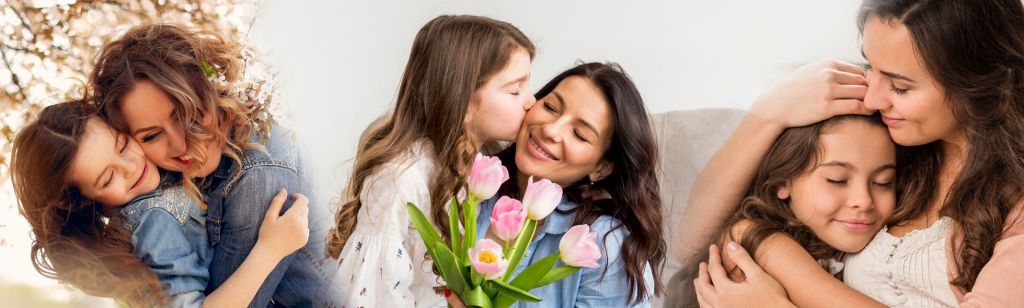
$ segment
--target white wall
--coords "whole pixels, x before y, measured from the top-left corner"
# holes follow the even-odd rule
[[[635,80],[651,112],[712,107],[746,108],[759,91],[803,63],[829,57],[859,62],[859,46],[854,19],[859,0],[693,1],[381,1],[274,1],[263,2],[259,19],[250,35],[281,72],[282,99],[296,120],[293,125],[319,172],[316,179],[321,200],[337,196],[348,179],[358,135],[368,123],[391,107],[414,36],[423,23],[440,14],[476,14],[507,21],[519,27],[538,47],[530,86],[535,90],[556,74],[578,61],[618,61]]]
[[[633,76],[651,112],[712,107],[746,108],[759,91],[802,63],[830,57],[854,61],[860,60],[854,16],[859,0],[695,1],[691,0],[632,3],[624,1],[440,1],[436,0],[384,1],[273,1],[262,2],[259,19],[249,36],[280,71],[282,92],[278,99],[290,112],[291,122],[319,173],[316,179],[322,201],[337,196],[348,177],[358,135],[367,124],[392,106],[400,77],[416,30],[438,14],[479,14],[514,23],[533,40],[538,49],[531,87],[536,89],[561,70],[568,68],[577,60],[619,62]],[[59,298],[68,294],[52,280],[41,277],[32,268],[28,260],[29,231],[24,219],[17,215],[8,180],[0,183],[0,224],[7,240],[0,243],[0,281],[13,281],[51,290]]]

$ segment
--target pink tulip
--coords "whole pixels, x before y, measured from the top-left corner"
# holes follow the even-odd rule
[[[491,216],[490,215],[491,228],[498,237],[505,241],[511,241],[518,235],[525,221],[526,216],[526,212],[523,208],[521,203],[517,200],[503,195],[496,203]]]
[[[496,157],[486,156],[478,153],[474,160],[467,182],[470,193],[477,197],[478,200],[483,200],[491,198],[497,191],[502,183],[509,179],[507,168],[502,165],[500,160]]]
[[[545,178],[534,183],[531,175],[522,201],[523,207],[526,209],[528,217],[533,220],[542,220],[552,212],[557,206],[561,200],[562,196],[562,187]]]
[[[486,280],[492,280],[501,277],[505,272],[509,262],[503,258],[502,247],[494,241],[489,239],[483,239],[476,243],[476,248],[469,250],[469,256],[472,267],[479,273],[484,275]]]
[[[597,262],[601,256],[600,252],[595,242],[596,236],[596,232],[591,232],[588,225],[575,225],[568,230],[563,236],[559,243],[560,255],[561,260],[566,264],[572,266],[579,267],[598,268]]]

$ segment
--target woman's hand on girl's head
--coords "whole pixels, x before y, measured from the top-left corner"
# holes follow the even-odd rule
[[[720,251],[716,245],[711,245],[708,263],[701,263],[698,277],[694,283],[699,304],[704,307],[796,307],[788,299],[785,289],[759,266],[742,247],[730,241],[728,257],[742,270],[746,280],[742,282],[735,282],[730,279],[722,264]]]
[[[279,214],[288,196],[286,189],[281,189],[271,202],[259,231],[257,245],[262,245],[282,258],[305,246],[309,238],[308,215],[308,198],[301,194],[291,194],[292,206],[283,214]]]
[[[863,103],[868,84],[863,68],[843,61],[828,59],[802,66],[782,81],[761,93],[750,108],[750,113],[761,118],[769,124],[778,126],[782,128],[803,126],[821,121],[836,115],[847,114],[860,114],[869,115],[875,112],[866,108]]]

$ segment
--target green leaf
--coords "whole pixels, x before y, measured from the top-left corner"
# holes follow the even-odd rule
[[[581,269],[580,268],[567,265],[563,265],[553,269],[543,276],[540,280],[535,283],[535,288],[549,284],[562,279],[571,275]]]
[[[435,244],[439,242],[443,243],[439,234],[433,227],[421,211],[413,203],[409,202],[407,205],[407,212],[410,220],[420,235],[431,258],[436,260],[437,256],[435,250]]]
[[[477,233],[476,226],[476,221],[477,215],[476,211],[477,207],[476,198],[470,194],[463,204],[464,221],[465,227],[464,245],[463,249],[468,250],[476,247],[475,246]],[[464,260],[468,261],[468,257]]]
[[[537,221],[528,218],[522,229],[517,237],[512,249],[511,257],[509,259],[509,264],[507,268],[513,270],[507,270],[505,274],[501,278],[502,281],[508,281],[514,271],[517,267],[534,235],[537,225]]]
[[[460,260],[467,260],[467,254],[463,246],[462,238],[459,233],[459,227],[461,224],[458,218],[459,209],[458,208],[458,204],[454,197],[451,200],[449,211],[449,229],[451,245],[456,256],[458,256]]]
[[[530,290],[539,287],[535,284],[542,279],[552,268],[559,259],[560,253],[555,253],[535,262],[522,271],[519,275],[512,280],[509,284],[516,287],[526,290]]]
[[[204,60],[200,60],[200,66],[206,77],[213,77],[217,74],[216,73],[215,69],[208,63]]]
[[[514,304],[516,301],[510,297],[499,292],[493,302],[493,307],[498,308],[507,308]]]
[[[451,251],[445,246],[443,242],[437,242],[435,245],[435,250],[437,253],[434,263],[435,267],[441,272],[443,278],[447,284],[448,288],[452,290],[462,290],[467,287],[467,283],[465,273],[465,267],[461,266]]]
[[[487,308],[491,308],[492,304],[490,299],[480,286],[477,286],[472,289],[468,290],[463,296],[464,301],[467,306]]]
[[[542,300],[540,298],[528,292],[508,284],[499,280],[492,280],[491,282],[494,284],[499,294],[505,295],[515,300],[519,301],[534,302],[538,302]]]

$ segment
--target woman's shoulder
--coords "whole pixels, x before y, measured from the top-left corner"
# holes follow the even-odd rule
[[[259,132],[255,132],[250,135],[249,143],[260,145],[243,149],[243,157],[241,157],[243,166],[243,170],[262,165],[275,165],[296,168],[301,156],[298,145],[298,140],[295,131],[287,127],[279,125],[273,125],[268,132],[264,133]]]

